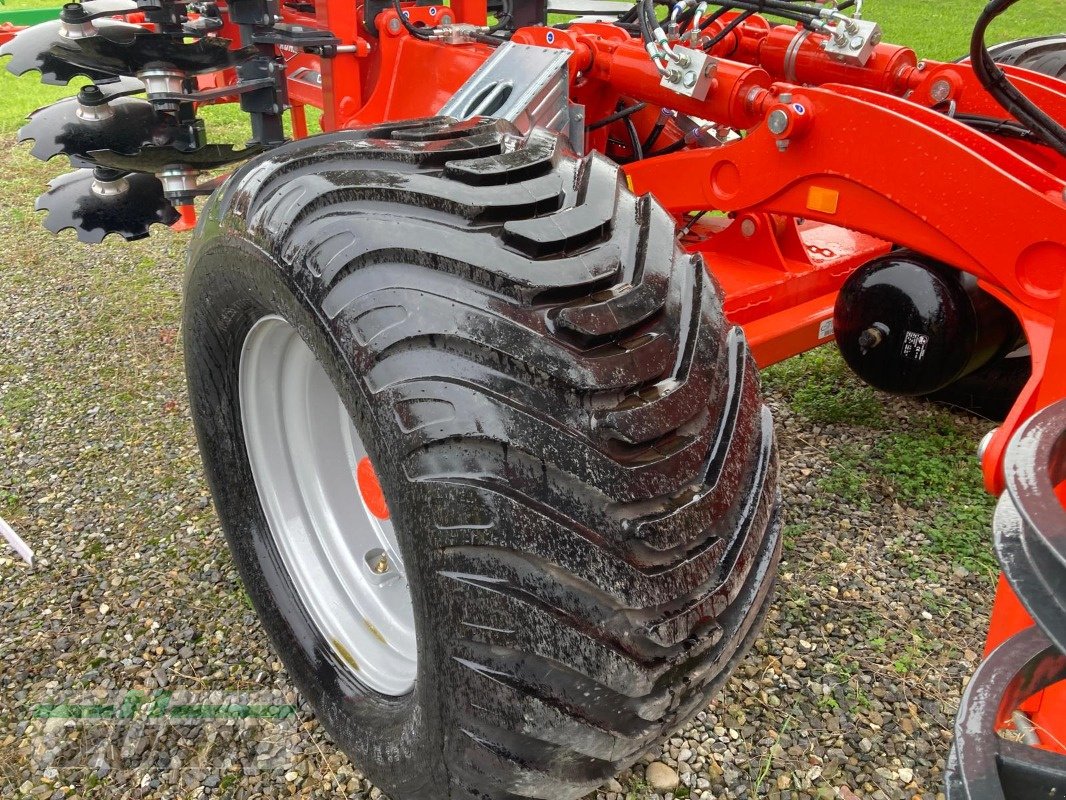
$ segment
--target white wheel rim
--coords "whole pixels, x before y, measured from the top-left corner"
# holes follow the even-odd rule
[[[240,362],[239,391],[245,440],[260,502],[282,562],[311,621],[348,671],[360,682],[383,695],[400,696],[413,689],[417,667],[417,648],[413,609],[405,570],[391,519],[381,519],[372,512],[355,476],[359,463],[369,455],[332,382],[294,328],[279,316],[266,316],[255,324],[245,340]]]

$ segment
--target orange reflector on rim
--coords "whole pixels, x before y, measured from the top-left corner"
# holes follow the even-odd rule
[[[363,457],[357,465],[356,476],[358,487],[363,501],[371,514],[382,520],[388,520],[390,515],[378,478],[369,458]]]

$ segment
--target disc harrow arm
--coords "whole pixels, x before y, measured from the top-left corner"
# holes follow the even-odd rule
[[[94,150],[86,153],[87,159],[95,164],[113,169],[161,174],[171,167],[184,167],[197,171],[208,171],[228,166],[247,159],[263,151],[262,145],[253,145],[239,149],[229,144],[208,144],[193,150],[184,150],[170,146],[155,146],[146,144],[129,154],[116,152],[114,148]]]

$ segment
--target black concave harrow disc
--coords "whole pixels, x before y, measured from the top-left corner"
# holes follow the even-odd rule
[[[107,148],[120,153],[134,154],[147,143],[166,141],[172,128],[147,100],[122,96],[93,105],[83,105],[81,101],[94,95],[104,97],[103,92],[95,87],[85,87],[77,97],[68,98],[33,112],[18,134],[18,141],[35,140],[30,154],[42,160],[47,160],[57,155],[65,155],[72,158],[83,157],[89,152]]]
[[[180,35],[152,32],[136,26],[132,29],[101,29],[99,35],[76,40],[80,53],[76,58],[78,64],[106,73],[117,75],[138,73],[152,66],[167,66],[188,74],[197,74],[217,71],[238,65],[258,54],[254,47],[230,49],[230,40],[214,37],[202,38],[192,42],[184,42]]]
[[[999,736],[997,729],[999,721],[1021,705],[1023,701],[1045,688],[1066,678],[1066,658],[1037,627],[1030,627],[1006,640],[979,666],[964,692],[955,726],[955,739],[945,772],[945,787],[948,800],[1032,800],[1055,797],[1055,790],[1066,786],[1066,756]]]
[[[53,180],[48,191],[37,199],[36,210],[49,212],[43,226],[54,234],[68,228],[75,230],[80,241],[87,243],[98,243],[110,234],[118,234],[128,241],[148,237],[151,224],[172,225],[180,219],[180,214],[165,197],[162,184],[155,176],[141,173],[126,174],[104,170],[81,169]]]
[[[1062,652],[1066,653],[1066,513],[1054,490],[1066,477],[1066,400],[1041,410],[1024,423],[1009,444],[1004,461],[1005,495],[1000,504],[1011,503],[1010,507],[997,509],[995,532],[996,552],[1008,581],[1032,617]]]
[[[98,69],[87,63],[83,52],[75,43],[89,39],[74,40],[63,37],[60,32],[64,24],[59,20],[52,20],[25,29],[0,48],[0,56],[12,56],[6,65],[8,71],[18,76],[31,71],[40,71],[42,83],[53,85],[65,85],[77,76],[83,76],[95,81],[109,79],[129,71],[117,71],[109,69]],[[97,32],[119,29],[128,30],[142,30],[138,26],[116,20],[100,19],[91,23]]]
[[[198,170],[210,170],[229,165],[249,158],[263,151],[260,145],[251,145],[239,150],[230,144],[209,144],[195,150],[183,151],[173,147],[149,145],[141,148],[135,155],[126,155],[114,152],[110,149],[93,151],[87,154],[88,159],[98,165],[114,169],[158,173],[171,166],[183,166]]]

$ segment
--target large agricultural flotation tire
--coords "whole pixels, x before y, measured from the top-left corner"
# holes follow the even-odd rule
[[[536,130],[525,142],[506,123],[437,119],[333,133],[282,146],[240,168],[207,204],[193,240],[187,277],[184,334],[192,412],[215,503],[245,586],[288,672],[336,743],[394,800],[577,798],[600,785],[705,706],[753,639],[765,612],[780,551],[775,448],[770,415],[760,400],[758,374],[741,333],[723,318],[718,290],[699,259],[676,247],[674,220],[650,198],[628,192],[615,164],[598,155],[577,159],[555,135]]]
[[[1007,42],[990,47],[989,51],[996,63],[1019,67],[1060,79],[1066,80],[1066,33],[1030,38]]]

